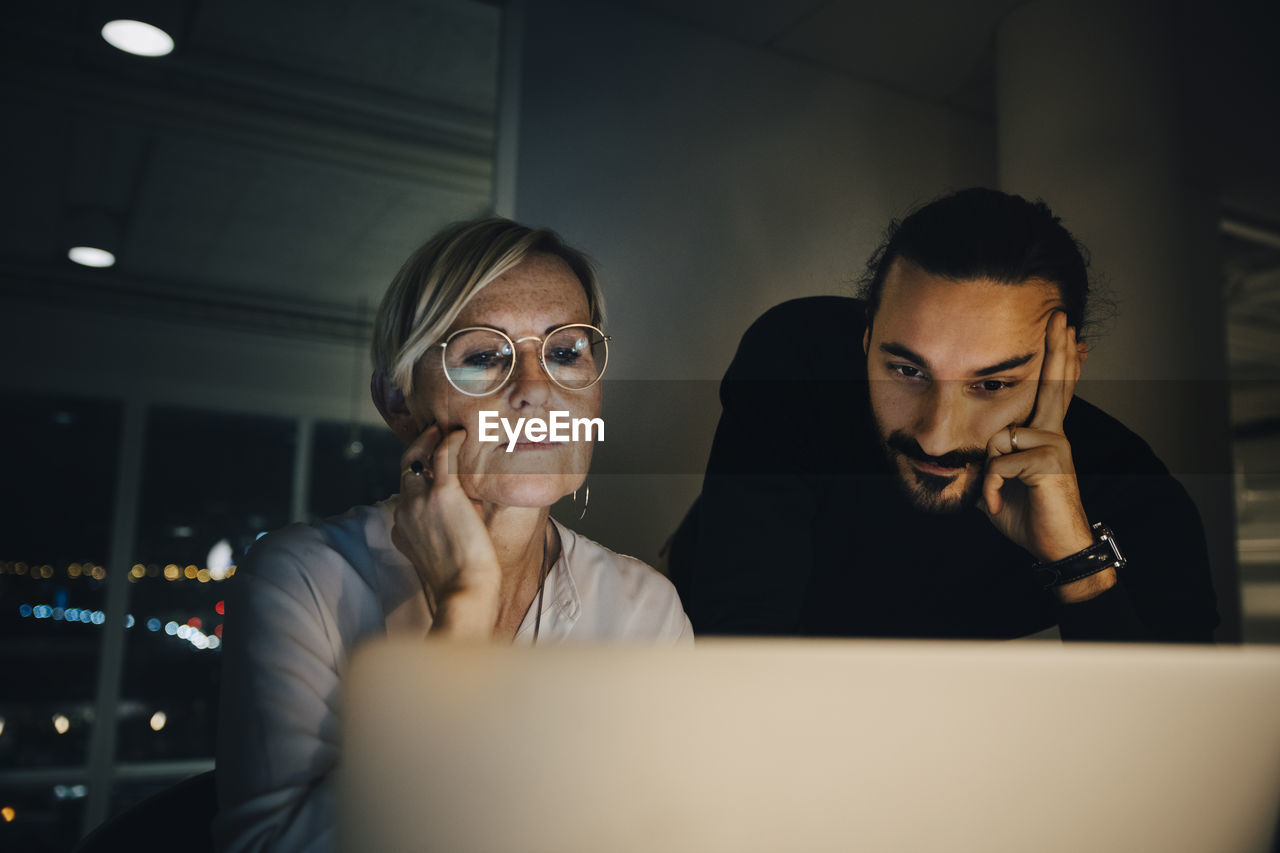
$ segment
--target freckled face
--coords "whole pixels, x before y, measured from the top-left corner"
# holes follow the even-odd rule
[[[458,329],[480,326],[500,329],[514,341],[527,337],[538,337],[516,344],[517,359],[509,381],[492,394],[472,398],[457,391],[445,377],[438,348],[428,351],[416,368],[414,391],[407,401],[410,411],[421,419],[424,427],[438,421],[449,431],[461,425],[468,432],[459,454],[459,478],[464,491],[472,498],[505,506],[543,507],[578,488],[586,478],[593,450],[592,441],[524,444],[507,453],[507,434],[498,426],[499,443],[479,442],[479,412],[494,411],[514,427],[517,419],[535,417],[549,421],[551,411],[568,411],[571,418],[594,418],[600,416],[602,384],[578,391],[565,389],[550,381],[539,363],[540,340],[552,329],[569,324],[592,322],[584,287],[566,263],[552,255],[534,255],[489,284],[469,301],[444,337]]]
[[[1011,424],[1025,425],[1033,410],[1044,353],[1047,323],[1054,309],[1062,307],[1059,292],[1054,284],[1034,280],[1013,286],[984,279],[955,281],[930,274],[915,265],[898,259],[889,270],[871,330],[864,336],[872,413],[884,451],[894,466],[905,492],[918,509],[934,512],[956,511],[974,503],[980,492],[987,441]]]

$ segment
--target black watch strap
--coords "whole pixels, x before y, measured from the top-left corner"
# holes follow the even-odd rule
[[[1109,528],[1100,523],[1095,523],[1092,527],[1095,538],[1094,544],[1061,560],[1048,564],[1036,562],[1032,569],[1047,589],[1073,582],[1113,567],[1118,570],[1124,566],[1126,561],[1116,542],[1113,534]]]

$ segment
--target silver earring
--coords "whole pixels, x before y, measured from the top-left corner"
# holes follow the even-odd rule
[[[587,483],[585,490],[584,500],[581,512],[578,520],[582,520],[585,516],[589,504],[590,492],[590,487]],[[577,491],[576,488],[572,494],[572,499],[576,507],[577,497]]]

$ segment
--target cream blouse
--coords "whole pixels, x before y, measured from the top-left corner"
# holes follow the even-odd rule
[[[220,809],[213,827],[215,844],[221,850],[332,850],[336,845],[335,805],[331,773],[339,758],[339,695],[345,663],[355,646],[368,637],[426,636],[432,623],[423,588],[411,563],[391,543],[395,497],[374,506],[362,506],[315,525],[292,525],[257,541],[236,572],[227,601],[216,774]],[[611,551],[556,522],[563,549],[546,580],[538,642],[627,641],[675,644],[692,642],[692,629],[672,583],[645,563]],[[536,613],[529,607],[514,642],[531,643]]]

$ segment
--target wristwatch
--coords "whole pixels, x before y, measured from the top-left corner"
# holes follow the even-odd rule
[[[1111,530],[1101,523],[1096,523],[1091,526],[1095,537],[1095,544],[1054,563],[1034,563],[1033,570],[1042,581],[1046,589],[1071,583],[1110,568],[1121,569],[1127,563]]]

